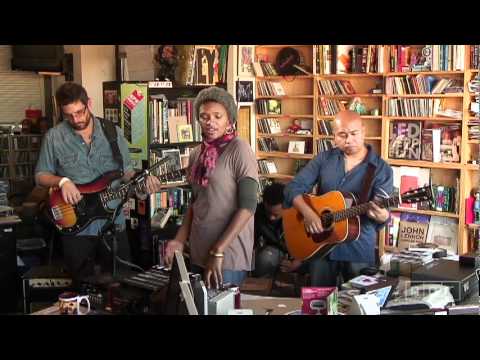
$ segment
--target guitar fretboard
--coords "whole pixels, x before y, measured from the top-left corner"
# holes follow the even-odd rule
[[[170,161],[167,159],[160,160],[147,170],[145,170],[125,184],[121,185],[118,189],[108,189],[102,192],[100,196],[103,201],[107,202],[125,197],[132,187],[134,187],[134,190],[141,193],[146,193],[146,181],[149,174],[154,172],[160,165]],[[161,183],[165,183],[169,181],[173,181],[182,177],[186,172],[185,168],[184,169],[176,170],[163,174],[155,174]]]
[[[365,203],[346,209],[334,212],[324,214],[321,216],[322,222],[329,224],[333,222],[337,222],[342,221],[346,219],[365,214],[369,208],[369,203]],[[383,199],[379,201],[374,202],[381,207],[387,207],[394,206],[399,203],[397,198],[390,198],[388,199]]]

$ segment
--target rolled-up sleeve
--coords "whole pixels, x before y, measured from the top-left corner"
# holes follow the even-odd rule
[[[284,193],[284,200],[283,207],[288,208],[292,207],[293,203],[293,199],[298,195],[310,192],[317,181],[320,175],[322,163],[324,161],[322,152],[320,154],[308,163],[295,177],[285,188]]]

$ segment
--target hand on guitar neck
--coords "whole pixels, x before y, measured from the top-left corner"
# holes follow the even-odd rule
[[[312,234],[318,234],[324,231],[321,219],[317,213],[306,203],[302,195],[297,195],[293,200],[293,204],[296,209],[303,215],[304,219],[303,219],[305,227],[306,232]]]

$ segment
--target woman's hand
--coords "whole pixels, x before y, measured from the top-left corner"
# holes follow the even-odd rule
[[[184,244],[183,242],[175,239],[168,241],[167,246],[165,252],[165,258],[164,260],[167,267],[171,267],[173,260],[175,252],[176,251],[178,251],[183,252]]]
[[[211,288],[211,285],[215,285],[218,290],[222,286],[223,282],[223,274],[222,276],[223,268],[223,257],[218,257],[210,255],[209,256],[207,263],[205,267],[204,276],[205,283],[207,288]]]

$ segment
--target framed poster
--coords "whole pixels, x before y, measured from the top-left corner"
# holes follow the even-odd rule
[[[254,56],[254,45],[238,45],[238,51],[237,55],[238,63],[238,67],[237,71],[239,76],[254,76],[253,68]]]
[[[254,90],[253,81],[246,81],[238,80],[236,83],[236,97],[237,103],[248,104],[252,104],[254,100]]]

